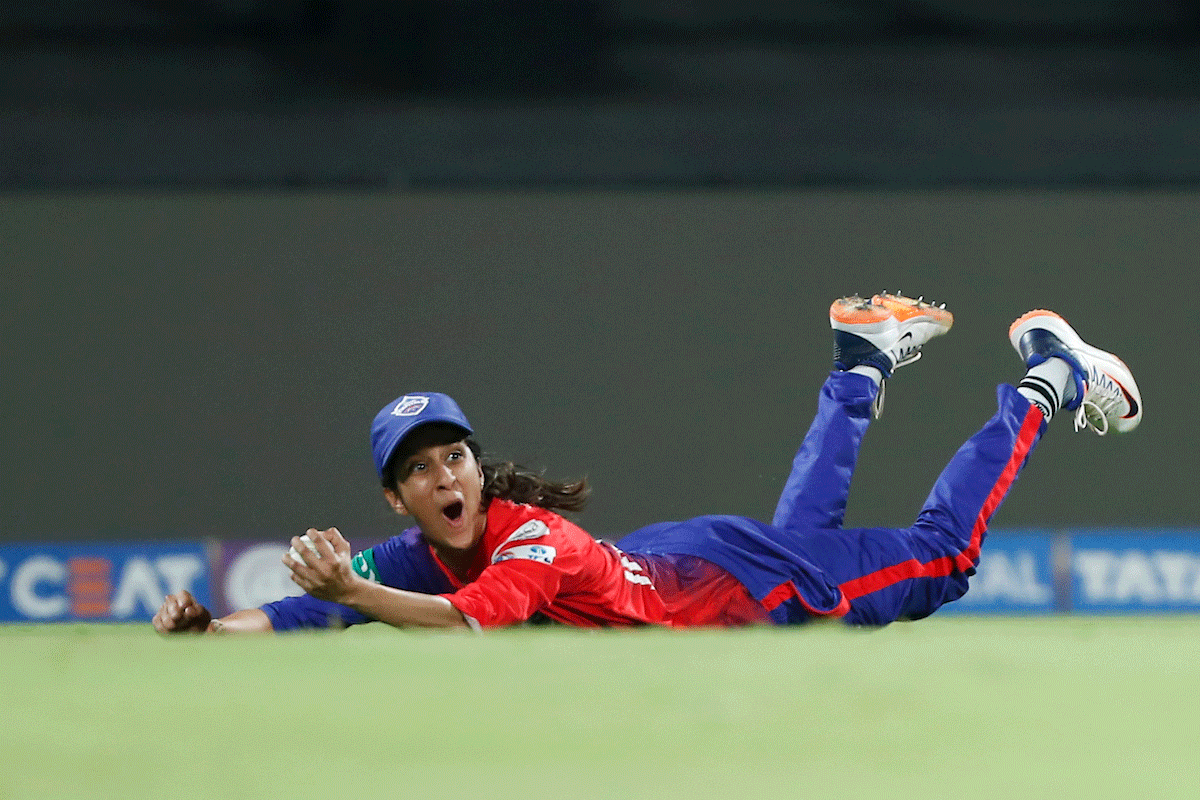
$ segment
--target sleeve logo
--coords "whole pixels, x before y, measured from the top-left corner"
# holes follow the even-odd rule
[[[510,535],[492,552],[492,563],[496,563],[498,554],[506,547],[513,542],[530,540],[540,538],[550,533],[550,530],[546,523],[540,520],[530,520],[523,525]],[[554,548],[550,548],[551,552],[554,553]]]
[[[355,573],[366,579],[377,583],[381,583],[376,567],[373,556],[373,550],[370,549],[360,552],[353,557],[351,566]]]
[[[542,520],[531,520],[523,525],[507,538],[506,542],[539,538],[549,533],[549,528]]]
[[[556,548],[546,545],[531,544],[533,545],[517,545],[497,554],[492,558],[492,563],[497,563],[509,560],[529,560],[552,565],[557,553]]]

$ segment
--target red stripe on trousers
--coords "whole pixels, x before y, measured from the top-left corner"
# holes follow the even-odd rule
[[[807,612],[815,616],[829,616],[838,617],[845,616],[850,610],[849,599],[843,594],[836,606],[830,610],[819,610],[810,605],[800,593],[792,581],[787,581],[774,589],[761,601],[761,605],[768,611],[772,611],[784,602],[793,598],[798,599]]]
[[[945,577],[954,571],[955,565],[964,572],[973,566],[980,553],[982,540],[989,520],[1008,492],[1033,444],[1036,440],[1044,417],[1035,406],[1031,405],[1020,427],[1013,451],[1004,469],[989,493],[974,523],[970,542],[967,548],[956,555],[940,557],[924,564],[914,559],[890,566],[841,584],[840,588],[845,598],[852,600],[869,593],[881,590],[906,579]]]

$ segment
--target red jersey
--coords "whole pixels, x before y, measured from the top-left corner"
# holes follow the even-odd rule
[[[486,528],[465,582],[437,561],[457,591],[443,595],[476,627],[495,627],[525,621],[539,611],[553,620],[576,626],[615,626],[644,624],[685,625],[726,625],[771,620],[764,609],[730,573],[697,558],[682,562],[628,556],[609,543],[597,540],[585,531],[552,511],[495,498],[488,507]]]

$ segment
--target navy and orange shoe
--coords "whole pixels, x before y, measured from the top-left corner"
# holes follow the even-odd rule
[[[885,292],[867,299],[854,295],[834,301],[830,308],[830,322],[835,334],[834,360],[836,369],[847,370],[860,365],[876,366],[887,378],[898,367],[914,362],[920,358],[922,347],[931,339],[949,331],[953,323],[953,315],[945,309],[945,304],[936,304]]]
[[[1071,365],[1074,379],[1074,394],[1064,402],[1064,408],[1076,411],[1074,425],[1076,431],[1087,428],[1102,436],[1111,430],[1120,433],[1133,431],[1142,419],[1142,405],[1140,392],[1129,368],[1115,355],[1085,343],[1065,319],[1052,311],[1037,309],[1024,314],[1012,323],[1008,334],[1011,343],[1028,367],[1033,367],[1052,357],[1059,357]]]

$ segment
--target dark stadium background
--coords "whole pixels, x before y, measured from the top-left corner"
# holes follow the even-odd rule
[[[365,432],[375,410],[404,391],[439,389],[458,397],[489,453],[594,482],[595,500],[582,521],[596,535],[615,535],[646,522],[722,511],[768,517],[829,363],[828,303],[841,294],[897,289],[945,300],[957,314],[955,330],[891,383],[885,416],[868,436],[851,502],[850,523],[905,524],[954,449],[993,411],[994,386],[1022,372],[1005,336],[1009,321],[1035,305],[1058,309],[1087,337],[1127,358],[1142,387],[1147,415],[1135,435],[1096,440],[1058,419],[994,524],[1007,527],[1194,527],[1200,519],[1197,434],[1197,248],[1200,242],[1200,5],[1188,2],[759,2],[223,2],[73,2],[0,8],[0,241],[3,263],[0,541],[285,536],[334,524],[359,545],[396,531],[375,484]]]

